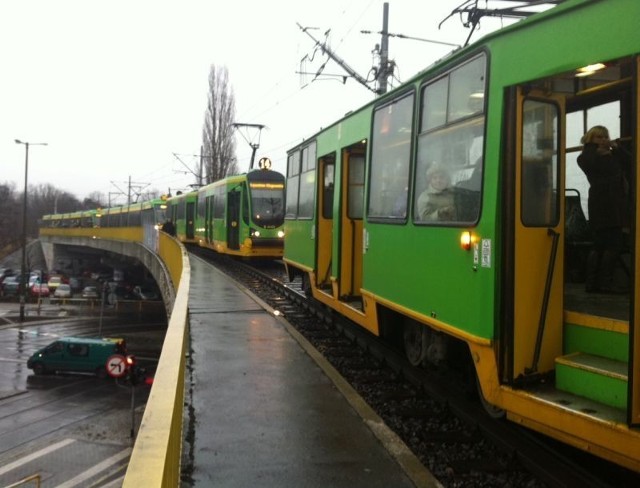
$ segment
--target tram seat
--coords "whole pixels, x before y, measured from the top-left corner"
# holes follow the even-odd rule
[[[567,188],[565,191],[565,262],[566,278],[572,282],[584,282],[586,275],[586,263],[587,257],[592,245],[592,235],[586,218],[582,208],[580,192],[576,189]]]
[[[473,222],[477,220],[480,207],[480,191],[471,190],[460,187],[455,187],[454,200],[456,211],[456,220],[462,222]]]
[[[454,201],[457,212],[457,220],[463,222],[473,222],[477,220],[481,202],[480,199],[481,194],[482,172],[482,164],[477,162],[469,179],[463,180],[457,183],[454,190]]]

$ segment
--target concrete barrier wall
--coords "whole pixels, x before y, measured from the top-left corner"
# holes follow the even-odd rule
[[[188,307],[190,272],[188,255],[184,247],[175,240],[169,237],[165,239],[161,236],[159,253],[166,257],[166,264],[172,276],[180,276],[173,281],[178,283],[175,301],[156,374],[125,477],[123,487],[137,488],[142,487],[178,487],[180,483],[185,366],[188,338]]]

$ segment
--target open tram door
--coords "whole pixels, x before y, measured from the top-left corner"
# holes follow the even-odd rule
[[[342,161],[339,231],[339,268],[338,291],[340,300],[352,307],[362,310],[361,292],[363,263],[363,215],[366,142],[362,141],[342,149],[341,157]]]
[[[512,99],[513,133],[508,136],[513,164],[509,164],[507,180],[513,182],[511,198],[505,210],[509,229],[504,247],[508,250],[505,271],[505,325],[503,343],[507,348],[505,363],[507,380],[516,383],[527,383],[554,371],[554,360],[562,351],[563,297],[563,245],[564,143],[563,132],[564,110],[563,100],[532,91],[525,94],[522,88],[517,88]]]
[[[335,181],[335,152],[318,158],[318,192],[319,198],[318,202],[319,206],[317,220],[317,247],[316,251],[317,259],[316,267],[317,271],[316,278],[316,287],[331,295],[332,291],[331,279],[333,259],[333,212]]]
[[[640,287],[640,242],[640,199],[637,194],[640,187],[640,172],[639,168],[640,146],[640,56],[635,56],[633,67],[631,97],[634,103],[628,103],[632,108],[629,118],[631,125],[628,132],[634,138],[631,142],[632,160],[632,176],[635,192],[632,228],[635,232],[632,248],[634,259],[632,259],[631,288],[631,319],[629,329],[629,376],[628,423],[636,428],[640,427],[640,369],[638,365],[640,361],[640,310],[638,294]]]

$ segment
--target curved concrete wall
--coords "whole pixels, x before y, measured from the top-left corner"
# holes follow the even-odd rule
[[[139,242],[96,239],[89,237],[49,236],[41,236],[40,241],[48,269],[54,269],[57,258],[58,246],[82,246],[118,254],[137,259],[152,274],[160,289],[167,314],[169,318],[175,302],[175,287],[168,269],[157,254]]]

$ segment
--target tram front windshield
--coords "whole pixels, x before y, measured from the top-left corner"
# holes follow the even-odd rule
[[[252,219],[254,223],[263,227],[277,227],[282,225],[284,216],[284,184],[277,182],[250,182],[251,194],[251,199]]]

